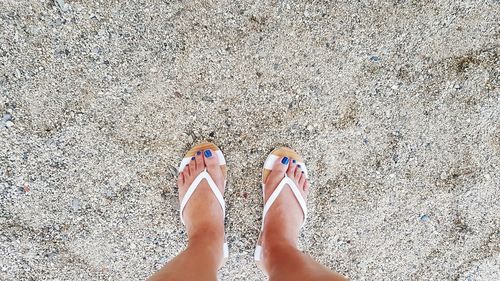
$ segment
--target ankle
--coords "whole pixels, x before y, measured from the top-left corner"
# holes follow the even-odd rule
[[[197,243],[204,244],[208,246],[212,246],[221,245],[224,243],[224,228],[219,226],[208,223],[201,223],[195,227],[189,228],[188,233],[188,239],[189,243]]]
[[[262,244],[265,244],[271,247],[277,246],[279,247],[287,245],[291,246],[296,247],[299,233],[293,229],[289,229],[284,225],[271,222],[266,222],[262,236]]]
[[[203,231],[199,230],[194,233],[190,233],[188,236],[188,250],[191,250],[201,256],[206,256],[208,260],[214,261],[216,265],[219,265],[223,257],[223,253],[224,233],[217,231],[213,229],[206,229]]]
[[[262,246],[262,260],[263,266],[268,274],[272,274],[276,270],[281,270],[283,265],[283,261],[286,260],[291,261],[296,255],[299,251],[295,243],[287,240],[267,239],[263,239]]]

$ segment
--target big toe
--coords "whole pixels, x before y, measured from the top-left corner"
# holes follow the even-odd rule
[[[273,165],[272,169],[269,175],[266,180],[266,185],[272,185],[277,182],[282,180],[288,168],[290,160],[288,157],[283,157],[278,159],[277,159]]]
[[[211,175],[214,181],[217,185],[221,191],[223,191],[224,181],[224,177],[220,165],[217,153],[216,152],[210,149],[208,149],[203,152],[204,161],[207,168],[207,172]]]
[[[218,157],[216,153],[210,149],[208,149],[203,152],[205,164],[208,167],[214,167],[219,165]]]

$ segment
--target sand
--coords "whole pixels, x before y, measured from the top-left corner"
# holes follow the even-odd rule
[[[500,65],[498,45],[500,41],[500,3],[496,1],[98,1],[1,0],[0,13],[0,280],[143,280],[185,247],[185,232],[178,215],[178,201],[175,183],[176,168],[185,151],[200,141],[213,141],[225,152],[229,170],[226,226],[230,251],[229,261],[220,272],[221,280],[265,280],[251,258],[259,230],[262,206],[259,182],[261,167],[269,151],[282,144],[292,147],[304,156],[311,176],[310,219],[301,235],[301,247],[321,263],[355,280],[500,280]]]

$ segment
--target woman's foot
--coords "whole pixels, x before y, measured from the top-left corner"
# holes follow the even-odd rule
[[[186,225],[189,243],[202,243],[213,252],[216,259],[222,262],[223,256],[222,246],[224,242],[224,224],[223,211],[213,192],[210,188],[206,180],[202,180],[185,207],[182,215]],[[219,189],[222,194],[224,194],[224,183],[225,179],[217,155],[214,151],[209,149],[196,152],[189,163],[178,176],[177,184],[179,189],[179,193],[180,201],[184,197],[190,185],[199,174],[206,169]]]
[[[262,236],[262,244],[264,251],[264,260],[272,247],[278,244],[280,245],[285,244],[296,246],[297,241],[299,234],[300,228],[303,222],[304,218],[303,212],[295,196],[289,187],[285,187],[281,192],[269,210],[265,218]],[[264,202],[266,202],[286,174],[289,178],[293,180],[305,200],[307,199],[309,188],[309,183],[304,173],[299,165],[297,165],[296,160],[283,157],[277,160],[274,164],[271,171],[265,181],[265,187]]]

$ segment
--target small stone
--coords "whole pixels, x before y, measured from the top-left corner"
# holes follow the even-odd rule
[[[71,206],[73,210],[73,211],[77,211],[81,209],[81,201],[78,199],[76,198],[72,200]]]
[[[28,183],[24,183],[23,187],[23,191],[26,193],[28,193],[30,191],[29,184]]]
[[[424,214],[423,213],[420,217],[420,221],[424,222],[428,222],[430,219],[430,217],[428,215]]]
[[[63,1],[65,0],[54,0],[55,4],[59,7],[62,12],[67,12],[69,10],[69,6]]]
[[[374,62],[376,62],[380,61],[380,57],[379,57],[375,55],[374,55],[369,58],[369,59]]]
[[[115,192],[111,190],[107,190],[105,194],[105,197],[110,200],[112,200],[116,198],[117,196]]]
[[[165,264],[168,260],[168,258],[166,257],[161,257],[159,261],[158,261],[161,265]]]
[[[2,120],[4,122],[11,121],[12,119],[12,115],[8,113],[7,113],[3,115]]]
[[[5,126],[8,128],[12,127],[14,124],[12,121],[7,121],[6,123],[5,121]]]
[[[202,99],[204,101],[212,103],[214,102],[214,99],[208,96],[203,96]]]
[[[396,130],[392,132],[392,135],[396,137],[400,137],[401,135],[400,131]]]

